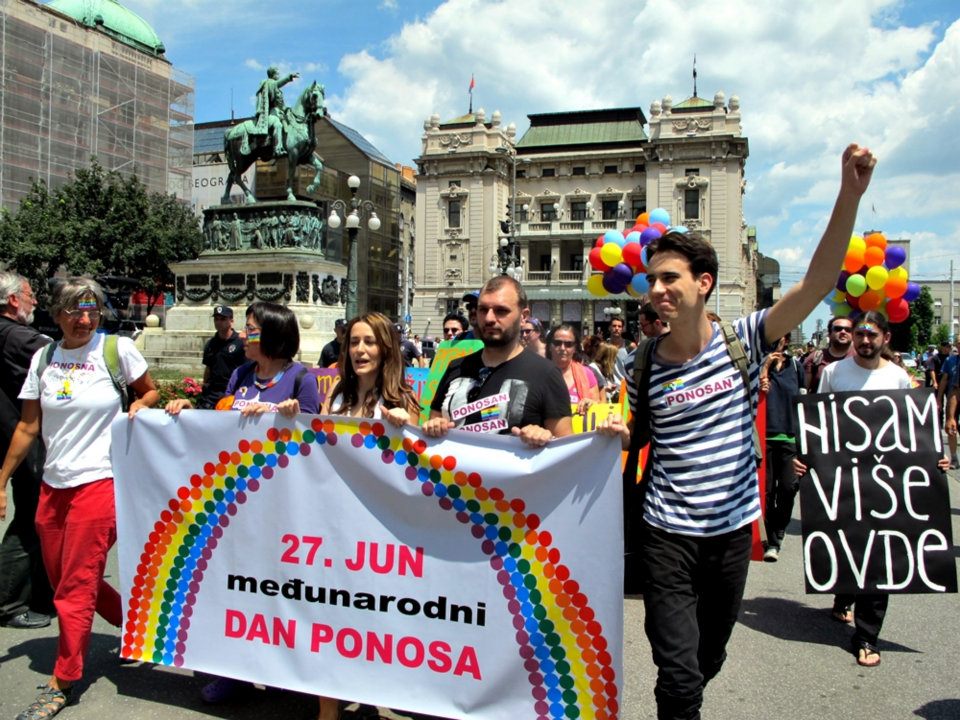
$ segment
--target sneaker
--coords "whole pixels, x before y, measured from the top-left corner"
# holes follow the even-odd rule
[[[766,549],[763,556],[763,561],[773,563],[778,561],[779,557],[779,548],[771,546]]]
[[[219,677],[206,685],[201,691],[201,696],[204,701],[209,704],[217,704],[229,701],[236,698],[244,691],[250,687],[250,683],[246,681],[223,677]]]
[[[51,624],[51,617],[52,616],[28,610],[24,612],[14,616],[4,624],[6,627],[18,629],[37,629],[46,627]]]

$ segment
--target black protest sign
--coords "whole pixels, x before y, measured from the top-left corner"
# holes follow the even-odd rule
[[[931,389],[846,392],[800,396],[795,404],[798,456],[810,468],[800,484],[805,580],[808,593],[909,593],[958,592],[952,547],[951,512],[946,478],[936,465],[943,451],[935,397]]]

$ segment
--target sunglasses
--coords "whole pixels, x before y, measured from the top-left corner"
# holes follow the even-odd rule
[[[576,345],[575,341],[569,340],[553,340],[552,343],[553,346],[559,348],[565,348],[572,349]]]
[[[843,332],[850,333],[852,332],[852,328],[846,327],[840,326],[842,327],[832,327],[831,332],[835,333],[839,333]]]
[[[535,332],[535,328],[522,328],[521,331],[522,334],[525,335]]]
[[[450,327],[446,328],[442,328],[445,335],[457,335],[461,330],[457,327]]]
[[[65,310],[62,312],[71,320],[76,320],[86,314],[91,322],[100,319],[102,313],[98,310],[94,309],[77,308],[79,309]]]

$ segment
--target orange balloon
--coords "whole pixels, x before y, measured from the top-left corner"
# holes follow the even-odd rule
[[[864,252],[858,253],[849,250],[845,257],[843,265],[844,269],[849,273],[853,274],[858,272],[860,268],[864,266]]]
[[[865,264],[869,267],[873,267],[882,264],[885,259],[885,250],[875,245],[873,246],[868,246],[864,254],[864,258]]]
[[[907,287],[907,282],[899,278],[889,277],[883,288],[885,296],[890,299],[896,299],[900,298],[905,294]]]
[[[645,225],[649,225],[649,212],[642,212],[636,219],[636,226],[641,224]]]
[[[877,247],[882,250],[886,250],[887,241],[885,237],[882,233],[876,232],[878,233],[872,233],[864,237],[864,242],[867,248],[873,247]]]
[[[878,308],[884,303],[885,299],[883,292],[878,290],[868,290],[859,297],[859,308],[864,311],[874,310]]]

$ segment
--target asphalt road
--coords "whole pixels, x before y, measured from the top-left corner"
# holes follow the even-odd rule
[[[729,657],[723,671],[707,688],[703,716],[708,720],[784,718],[790,720],[897,720],[902,719],[951,720],[960,718],[960,603],[956,595],[914,595],[892,597],[881,637],[882,665],[873,669],[860,668],[846,648],[851,630],[829,618],[830,596],[804,594],[798,521],[792,523],[778,564],[752,564],[739,622],[728,648]],[[87,679],[80,686],[79,698],[60,715],[71,720],[110,720],[117,718],[176,720],[209,717],[265,720],[309,717],[316,704],[307,696],[276,690],[253,690],[236,702],[214,707],[204,705],[198,696],[206,677],[150,665],[123,665],[118,662],[118,632],[97,618],[87,662]],[[56,647],[56,625],[40,631],[0,629],[0,718],[13,718],[35,697],[35,686],[44,681],[52,666]],[[656,718],[653,690],[655,671],[643,630],[643,600],[631,598],[625,604],[625,685],[622,717],[626,720]],[[949,472],[955,556],[960,557],[960,472]],[[117,585],[117,565],[115,551],[108,567],[109,579]]]

